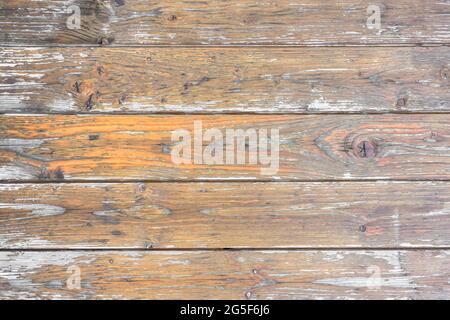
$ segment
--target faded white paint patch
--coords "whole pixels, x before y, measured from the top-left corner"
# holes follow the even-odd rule
[[[0,139],[0,148],[3,149],[10,150],[18,152],[24,152],[24,149],[31,148],[38,148],[49,139],[20,139],[10,138],[6,138],[4,139]]]
[[[35,178],[33,174],[27,171],[23,168],[17,166],[13,166],[7,165],[5,166],[1,166],[0,169],[0,180],[30,180]]]
[[[369,277],[340,277],[334,278],[321,279],[313,282],[317,284],[336,286],[341,287],[366,288],[370,288],[368,286]],[[417,288],[418,286],[411,281],[410,277],[391,277],[387,278],[382,278],[380,282],[380,287],[385,287],[408,288]]]
[[[190,265],[191,263],[191,261],[187,259],[169,259],[165,261],[168,261],[166,262],[172,265]]]
[[[420,215],[424,217],[429,217],[442,216],[449,215],[450,213],[450,203],[444,203],[444,208],[438,210],[433,211],[423,214]]]
[[[66,99],[61,99],[63,98],[56,99],[51,102],[48,107],[52,112],[58,111],[63,112],[65,112],[76,109],[76,104],[75,100],[71,97],[70,96]]]
[[[23,189],[26,188],[26,185],[19,185],[13,184],[7,185],[9,184],[3,185],[4,184],[0,185],[0,191],[18,191]]]
[[[18,203],[0,203],[0,209],[10,209],[16,211],[23,211],[28,215],[40,217],[53,216],[64,214],[66,210],[62,207],[44,204],[30,204],[22,203],[24,204]],[[30,218],[30,217],[26,218],[16,218],[16,220],[22,220]]]

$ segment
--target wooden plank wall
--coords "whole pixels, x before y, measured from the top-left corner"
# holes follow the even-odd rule
[[[98,0],[13,0],[0,2],[0,299],[401,299],[450,299],[450,222],[450,6],[448,1],[422,0],[373,1],[369,0],[192,1]],[[280,129],[279,171],[261,176],[259,165],[174,164],[170,155],[175,146],[170,135],[175,129],[191,130],[200,119],[205,129]],[[381,29],[368,28],[369,6],[380,7]],[[68,29],[69,7],[80,7],[81,29]],[[74,272],[80,276],[80,286],[68,286]]]

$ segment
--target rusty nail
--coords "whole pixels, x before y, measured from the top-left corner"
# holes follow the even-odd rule
[[[92,95],[89,95],[88,99],[85,105],[85,106],[87,110],[91,110],[93,108],[94,104],[94,94],[90,94]]]
[[[140,184],[139,187],[139,192],[145,192],[146,190],[146,185],[144,184]]]
[[[111,44],[114,40],[114,37],[110,37],[102,36],[97,39],[97,44],[102,45],[107,45]]]
[[[77,93],[80,93],[81,89],[80,86],[81,88],[82,81],[77,80],[74,85],[74,87]]]
[[[369,141],[362,141],[364,142],[360,142],[357,147],[357,152],[360,157],[365,158],[370,158],[375,156],[376,154],[376,146],[373,142]]]
[[[59,180],[63,180],[64,178],[64,174],[63,170],[59,167],[58,167],[55,172],[54,175],[55,173],[55,178]]]

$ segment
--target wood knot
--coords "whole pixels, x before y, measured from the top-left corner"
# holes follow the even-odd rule
[[[78,80],[74,83],[73,89],[74,88],[77,93],[81,93],[81,89],[82,81]]]
[[[113,43],[114,41],[114,37],[110,36],[101,36],[97,38],[97,44],[102,45],[109,45]]]
[[[85,104],[85,109],[89,111],[90,110],[96,105],[98,99],[101,95],[101,94],[98,90],[94,95],[94,93],[89,95],[87,100]]]
[[[257,22],[258,18],[256,15],[250,15],[245,18],[244,18],[242,22],[244,23],[242,24],[253,24]]]
[[[407,104],[408,98],[406,97],[402,97],[398,99],[396,103],[396,107],[401,108],[405,107]]]
[[[125,0],[114,0],[116,6],[119,7],[125,5]]]
[[[99,66],[98,68],[97,66],[97,72],[99,76],[102,76],[105,72],[105,70],[103,66]]]
[[[99,135],[97,134],[91,134],[93,135],[89,135],[88,138],[90,141],[94,141],[99,139]]]
[[[372,141],[362,141],[356,146],[356,150],[355,151],[358,156],[362,158],[371,158],[375,157],[376,153],[376,148],[377,148],[376,144]]]
[[[55,170],[54,175],[57,180],[64,180],[64,174],[63,170],[59,167]]]
[[[436,132],[432,131],[428,136],[424,138],[424,141],[428,143],[435,143],[443,141],[442,137]]]
[[[152,242],[146,241],[144,243],[144,248],[147,249],[151,249],[155,246],[154,245]]]
[[[59,167],[55,168],[57,169],[53,171],[49,170],[45,167],[41,167],[38,175],[38,179],[41,180],[64,180],[64,174],[63,170]]]

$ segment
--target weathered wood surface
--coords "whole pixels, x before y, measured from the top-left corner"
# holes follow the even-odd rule
[[[309,180],[398,179],[450,179],[449,139],[450,133],[450,115],[295,115],[212,115],[184,116],[78,115],[0,115],[0,181],[24,181],[125,180],[168,180],[181,181],[223,179],[258,180]],[[186,129],[193,135],[194,121],[201,121],[204,129],[217,128],[226,136],[225,129],[280,129],[279,170],[271,172],[263,172],[269,165],[247,163],[239,165],[175,164],[172,159],[172,152],[176,153],[180,146],[178,140],[172,142],[172,131]],[[251,151],[250,146],[246,150],[247,156]],[[211,143],[204,141],[204,147]]]
[[[0,248],[12,249],[44,248],[49,249],[118,248],[124,249],[155,248],[171,249],[226,248],[368,248],[419,247],[423,248],[450,247],[450,193],[449,182],[358,182],[354,183],[178,183],[134,184],[84,184],[0,185]]]
[[[448,299],[450,294],[449,276],[450,251],[257,251],[129,252],[79,252],[0,252],[0,290],[3,299],[52,299],[208,299],[213,297],[217,299]],[[74,284],[79,270],[81,281],[79,290]]]
[[[410,0],[400,0],[385,2],[366,0],[326,0],[322,1],[310,0],[288,0],[266,1],[237,0],[229,1],[212,0],[206,1],[194,1],[100,0],[44,0],[40,1],[22,0],[7,0],[0,4],[0,17],[1,25],[0,44],[41,45],[66,44],[153,45],[231,45],[236,44],[295,45],[384,44],[431,44],[448,43],[450,39],[449,1],[437,0],[415,1],[413,5]],[[81,29],[70,30],[67,26],[67,21],[73,13],[67,10],[72,4],[81,7]],[[366,23],[372,13],[367,11],[370,5],[378,5],[381,13],[381,29],[370,29]]]
[[[450,112],[450,50],[444,47],[424,48],[348,48],[218,48],[25,48],[5,48],[0,51],[0,112],[63,113],[123,112],[132,113],[171,112],[195,113],[240,112],[277,113],[371,112]]]
[[[368,0],[193,1],[99,0],[13,0],[0,2],[0,264],[0,299],[314,299],[449,299],[450,295],[450,180],[450,169],[450,50],[450,2],[439,0],[375,2]],[[174,164],[170,153],[180,145],[171,139],[172,131],[184,129],[192,132],[196,119],[207,129],[266,129],[280,129],[280,162],[278,171],[262,175],[263,164]],[[72,5],[81,7],[81,29],[71,30],[66,25]],[[381,31],[367,27],[371,4],[381,8]],[[69,287],[76,269],[80,271],[81,288]],[[153,113],[198,113],[202,115],[149,115]],[[255,153],[247,143],[244,150]]]

